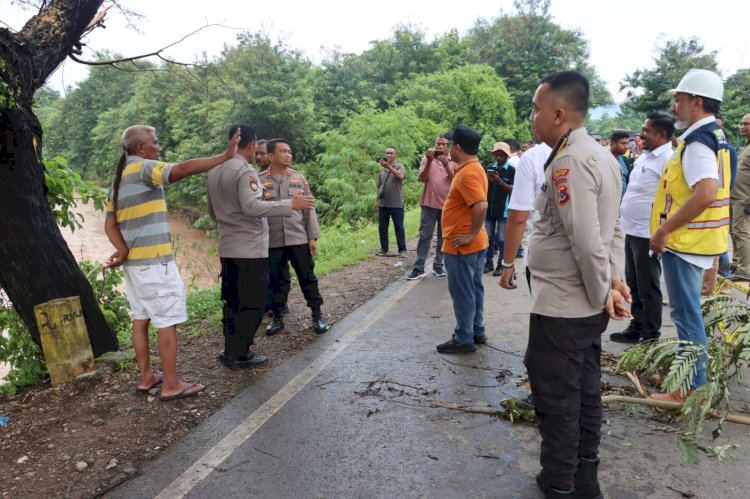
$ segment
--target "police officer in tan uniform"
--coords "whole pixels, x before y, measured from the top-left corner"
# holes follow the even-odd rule
[[[209,214],[218,224],[219,234],[218,251],[222,266],[222,281],[221,294],[224,301],[223,322],[225,348],[219,355],[219,360],[225,365],[233,369],[253,367],[265,364],[268,360],[266,356],[253,353],[249,348],[252,344],[268,298],[269,271],[268,248],[269,233],[266,217],[275,217],[279,220],[291,217],[300,210],[314,208],[314,199],[309,194],[269,203],[262,200],[263,187],[258,176],[249,164],[254,154],[256,134],[248,125],[241,124],[230,127],[230,138],[238,128],[242,134],[235,157],[213,169],[207,177],[207,197]]]
[[[533,99],[532,124],[537,137],[554,148],[545,166],[545,182],[535,204],[540,217],[531,236],[529,262],[533,289],[528,346],[525,359],[542,439],[540,461],[542,468],[536,480],[546,497],[573,497],[574,491],[579,497],[602,498],[597,479],[598,453],[602,415],[600,388],[601,336],[611,318],[619,319],[627,315],[628,290],[622,279],[624,240],[619,228],[620,170],[617,161],[587,134],[584,124],[589,98],[589,83],[581,73],[567,71],[553,74],[544,79]]]
[[[291,281],[288,266],[290,262],[294,269],[307,304],[312,310],[313,330],[319,334],[327,331],[328,327],[321,310],[323,299],[318,288],[318,280],[314,273],[314,256],[317,250],[317,240],[320,235],[320,230],[315,209],[307,209],[288,218],[269,219],[270,288],[272,293],[271,306],[273,320],[267,327],[266,334],[273,335],[284,329],[283,318],[286,310]],[[285,138],[271,139],[266,145],[271,166],[261,177],[264,190],[264,199],[268,201],[286,200],[300,193],[310,196],[310,188],[303,175],[289,167],[292,161],[292,152],[290,144]]]

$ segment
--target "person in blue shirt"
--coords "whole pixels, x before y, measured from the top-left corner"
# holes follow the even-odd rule
[[[617,160],[620,165],[622,176],[622,190],[621,197],[625,193],[629,176],[630,169],[627,161],[624,155],[628,148],[628,144],[630,137],[629,132],[618,130],[614,130],[610,136],[610,151]]]
[[[503,257],[503,252],[505,228],[508,215],[508,205],[515,175],[515,168],[509,164],[508,160],[512,154],[510,146],[504,142],[497,142],[490,151],[497,161],[485,166],[489,183],[487,198],[488,204],[485,220],[485,229],[489,237],[489,245],[486,256],[484,273],[493,272],[493,275],[498,276],[502,274],[501,262]],[[492,264],[496,246],[499,247],[497,265]],[[499,239],[499,244],[494,243]]]

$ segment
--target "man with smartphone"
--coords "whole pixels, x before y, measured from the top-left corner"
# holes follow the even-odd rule
[[[390,256],[389,251],[388,234],[390,221],[392,218],[396,237],[399,257],[405,258],[407,254],[404,224],[404,210],[403,181],[406,171],[404,165],[396,162],[397,156],[397,151],[395,147],[391,146],[386,149],[385,155],[377,160],[381,167],[378,175],[377,186],[377,195],[374,206],[379,215],[379,231],[381,250],[376,253],[377,256]]]
[[[443,206],[451,185],[457,165],[449,156],[449,142],[443,134],[436,138],[435,147],[428,149],[421,161],[419,171],[419,181],[424,184],[423,191],[420,201],[421,212],[420,219],[419,239],[417,247],[417,257],[411,271],[407,276],[407,280],[416,280],[425,276],[424,266],[431,245],[433,234],[437,224],[437,232],[436,253],[433,263],[433,271],[435,275],[441,277],[446,276],[443,263],[442,243],[443,244],[441,219]]]
[[[502,272],[502,265],[505,228],[508,214],[508,204],[513,187],[515,172],[515,168],[509,164],[509,159],[512,154],[510,146],[504,142],[497,142],[490,152],[495,158],[495,162],[484,167],[487,173],[489,184],[487,196],[488,206],[485,221],[485,228],[488,234],[489,242],[484,268],[484,273],[492,272],[496,276],[500,276]],[[496,245],[499,249],[498,262],[496,268],[493,261]]]

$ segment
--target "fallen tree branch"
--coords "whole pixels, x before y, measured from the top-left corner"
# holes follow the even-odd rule
[[[679,411],[682,407],[682,403],[661,401],[648,398],[639,398],[616,395],[602,396],[602,403],[622,403],[643,405],[668,410]],[[729,422],[746,425],[750,425],[750,417],[741,416],[733,413],[728,413],[724,419]],[[718,420],[723,417],[719,411],[711,410],[707,415]]]
[[[629,371],[625,374],[635,386],[638,392],[643,398],[647,398],[648,396],[640,381],[633,371]]]

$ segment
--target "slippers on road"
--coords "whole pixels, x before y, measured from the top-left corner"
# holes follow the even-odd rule
[[[194,396],[201,392],[205,389],[205,386],[197,383],[188,383],[181,391],[176,394],[169,396],[161,396],[158,398],[162,401],[169,401]],[[192,390],[191,388],[196,388]]]
[[[155,381],[148,387],[146,388],[137,387],[136,389],[137,393],[148,393],[153,389],[159,386],[163,383],[164,379],[164,378],[163,374],[159,374],[155,377]]]

